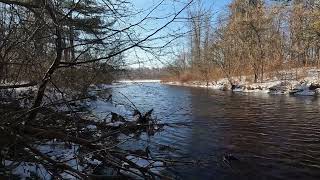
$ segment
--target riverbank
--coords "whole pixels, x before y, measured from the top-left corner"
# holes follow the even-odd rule
[[[263,93],[287,95],[312,96],[320,96],[320,79],[319,77],[320,69],[311,68],[309,69],[302,69],[290,71],[286,71],[280,72],[278,76],[274,76],[270,78],[264,80],[264,82],[252,83],[250,80],[253,78],[251,76],[237,77],[232,77],[229,81],[227,78],[223,78],[216,81],[211,81],[207,82],[201,81],[191,81],[187,82],[171,81],[166,82],[162,81],[163,84],[180,86],[197,87],[208,88],[218,90],[238,92],[249,93],[255,92],[256,93]],[[299,72],[304,71],[305,76],[303,77],[297,78],[295,71]]]
[[[152,176],[162,178],[161,172],[164,168],[166,159],[157,156],[149,157],[153,150],[146,147],[122,147],[122,143],[132,141],[132,136],[139,140],[141,134],[150,137],[163,130],[166,125],[157,120],[152,114],[152,109],[146,112],[133,108],[129,108],[113,99],[107,88],[100,88],[92,85],[86,94],[64,88],[57,89],[49,87],[45,93],[41,106],[36,109],[38,115],[33,119],[29,120],[29,113],[33,111],[32,106],[37,90],[36,86],[27,86],[22,83],[13,85],[8,83],[2,85],[0,91],[0,135],[0,179],[9,179],[13,177],[20,179],[34,178],[39,179],[80,179],[109,178],[132,179],[147,179]]]

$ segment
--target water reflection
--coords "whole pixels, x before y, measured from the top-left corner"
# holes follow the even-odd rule
[[[139,108],[145,111],[154,108],[157,117],[166,122],[190,122],[192,126],[177,128],[168,128],[159,135],[150,139],[146,138],[147,142],[154,142],[173,146],[179,150],[170,153],[175,156],[187,156],[191,159],[206,160],[202,164],[186,167],[174,168],[174,172],[182,179],[255,179],[259,178],[266,179],[320,179],[320,128],[319,99],[311,97],[272,96],[263,94],[239,94],[196,88],[169,86],[158,84],[145,84],[143,85],[130,85],[113,89],[114,99],[123,100],[123,93]],[[226,154],[231,154],[238,158],[238,162],[232,162],[231,167],[221,161]],[[152,149],[155,154],[162,154],[156,149]],[[145,145],[140,141],[135,143]]]

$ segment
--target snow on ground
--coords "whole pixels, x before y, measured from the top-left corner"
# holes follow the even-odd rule
[[[79,159],[78,159],[76,154],[78,150],[79,146],[77,145],[70,144],[68,149],[67,147],[66,149],[66,144],[64,143],[53,141],[49,141],[36,146],[35,148],[41,152],[49,156],[54,160],[62,160],[68,165],[73,168],[78,170],[82,170],[83,168],[79,163]],[[13,162],[9,160],[4,160],[4,165],[9,167],[12,166],[12,174],[19,176],[19,178],[23,180],[26,179],[33,179],[35,175],[36,176],[42,179],[51,179],[52,177],[45,167],[44,167],[40,164],[32,162],[20,162],[22,163]],[[66,179],[74,179],[74,177],[66,173],[61,173],[62,177]],[[35,158],[39,158],[36,155]]]
[[[132,118],[133,113],[131,108],[124,104],[113,102],[108,101],[106,97],[102,97],[101,98],[99,94],[105,95],[104,90],[111,88],[124,87],[129,84],[123,83],[112,83],[114,84],[109,84],[91,85],[89,91],[89,95],[98,98],[93,99],[89,99],[76,101],[72,101],[72,103],[64,103],[67,101],[71,101],[73,97],[77,97],[78,94],[70,89],[62,88],[58,90],[54,88],[49,88],[45,91],[45,95],[43,99],[43,105],[54,109],[60,112],[67,112],[77,110],[77,108],[86,107],[90,109],[94,114],[95,119],[106,119],[110,120],[111,116],[111,112],[115,113],[122,116],[126,118]],[[10,104],[15,103],[15,105],[26,108],[30,108],[33,104],[34,99],[37,91],[37,86],[31,87],[23,87],[12,89],[0,89],[0,99],[2,104]],[[111,125],[117,126],[121,125],[121,122],[117,122]],[[1,85],[11,85],[10,83],[0,84]],[[93,127],[87,127],[90,129]]]
[[[51,176],[43,166],[38,164],[28,162],[24,162],[18,163],[7,160],[5,160],[4,163],[4,165],[9,167],[13,165],[14,169],[12,169],[12,174],[15,175],[19,176],[19,179],[24,180],[30,179],[33,176],[31,175],[36,175],[42,178],[43,179],[50,179],[51,177]]]
[[[114,122],[110,122],[111,117],[110,116],[111,112],[122,116],[126,118],[126,120],[134,120],[132,109],[125,105],[100,98],[97,91],[100,90],[117,87],[122,87],[127,85],[127,83],[122,82],[120,83],[114,83],[111,85],[100,85],[91,87],[93,91],[88,94],[98,97],[95,99],[91,99],[81,102],[82,103],[91,110],[98,119],[107,119],[106,123],[111,126],[119,126],[124,123],[119,121]],[[62,160],[68,165],[75,169],[82,171],[84,167],[81,166],[77,157],[77,152],[79,151],[79,147],[72,144],[67,144],[54,141],[48,141],[35,146],[39,151],[49,156],[54,160],[60,161]],[[34,175],[38,176],[43,179],[50,179],[51,176],[47,170],[41,165],[31,162],[23,162],[17,165],[13,168],[12,173],[19,176],[22,179],[32,179]],[[37,91],[37,87],[30,87],[28,88],[20,88],[5,90],[0,90],[0,98],[7,98],[11,100],[16,99],[23,99],[22,103],[19,101],[20,106],[27,107],[31,107],[32,103]],[[48,88],[45,93],[44,104],[60,103],[64,100],[71,100],[70,97],[71,90],[66,89],[62,90],[64,94],[54,89]],[[163,164],[160,162],[131,156],[133,157],[128,157],[129,160],[136,163],[141,167],[152,166],[152,171],[157,172],[162,168]],[[57,107],[53,107],[61,111],[67,111],[71,109],[66,104],[62,103]],[[84,159],[92,164],[98,165],[102,163],[95,159],[88,157]],[[61,174],[64,179],[75,179],[71,175],[65,173]],[[88,125],[86,128],[91,131],[97,130],[96,125]],[[15,162],[5,160],[4,164],[9,166]],[[159,81],[142,81],[145,82],[161,82]],[[70,96],[65,96],[67,94]]]
[[[233,77],[231,78],[235,86],[231,87],[230,83],[227,78],[220,79],[216,81],[208,82],[198,81],[194,81],[185,83],[177,82],[166,82],[163,84],[173,85],[193,87],[203,87],[218,90],[231,90],[234,92],[243,92],[247,93],[254,92],[258,93],[281,94],[287,94],[303,96],[320,96],[320,70],[313,68],[306,69],[302,68],[286,71],[280,71],[277,76],[272,77],[266,80],[262,83],[251,83],[244,80],[248,77],[243,76],[240,80],[238,77]],[[296,72],[301,74],[304,70],[305,77],[296,80]]]

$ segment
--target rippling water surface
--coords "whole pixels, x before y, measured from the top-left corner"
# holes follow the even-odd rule
[[[320,98],[307,97],[274,96],[262,94],[240,94],[196,88],[172,86],[155,83],[145,83],[116,87],[112,89],[115,100],[124,100],[122,93],[127,96],[137,107],[145,111],[153,108],[157,118],[164,122],[187,122],[190,126],[169,127],[154,137],[147,138],[143,141],[137,141],[132,144],[143,147],[149,144],[154,155],[163,155],[168,154],[175,157],[187,157],[188,159],[199,160],[199,163],[187,166],[180,166],[168,169],[168,172],[175,174],[180,179],[307,179],[320,179]],[[170,145],[174,149],[162,151],[155,144]],[[238,160],[222,161],[227,154],[231,154]]]

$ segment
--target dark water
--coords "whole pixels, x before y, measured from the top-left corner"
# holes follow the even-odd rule
[[[130,85],[112,89],[115,99],[121,99],[120,92],[128,97],[137,107],[146,111],[154,107],[156,117],[165,122],[188,122],[191,126],[169,127],[161,132],[157,136],[133,143],[142,147],[148,144],[152,147],[153,155],[161,156],[166,154],[177,157],[186,157],[190,159],[199,160],[199,163],[187,166],[180,166],[168,169],[169,172],[174,174],[180,179],[311,179],[320,179],[320,99],[309,97],[274,96],[262,94],[239,94],[196,88],[171,86],[151,83],[146,83],[142,85]],[[162,152],[158,148],[157,143],[173,146],[176,150]],[[223,157],[231,153],[237,160],[223,161]]]

